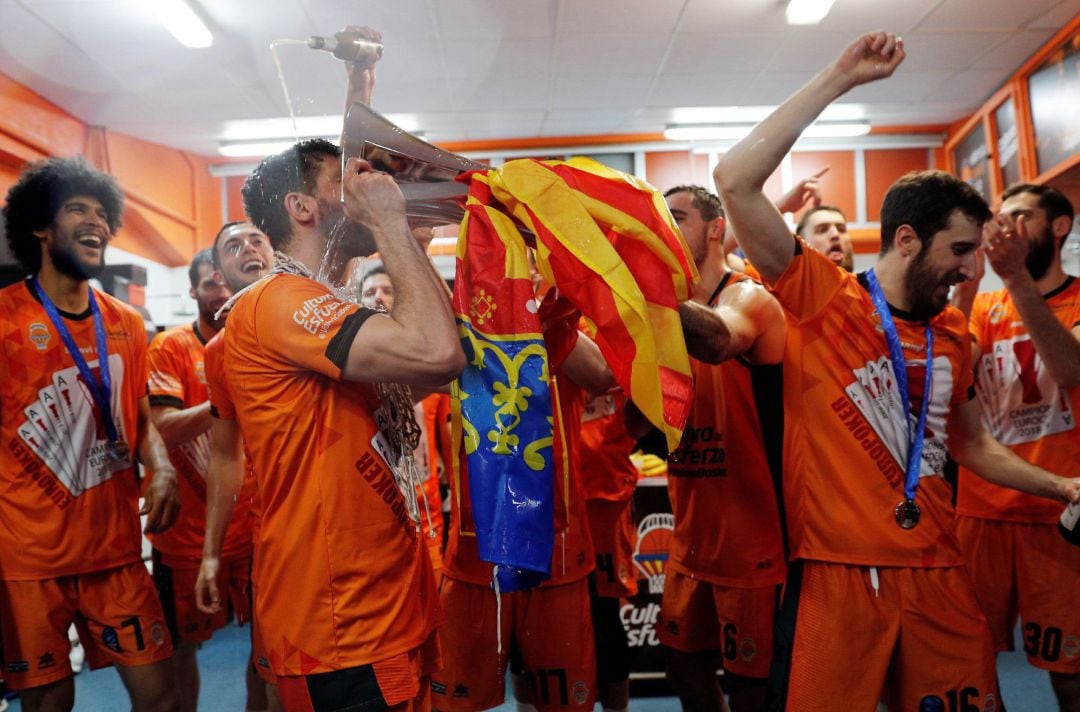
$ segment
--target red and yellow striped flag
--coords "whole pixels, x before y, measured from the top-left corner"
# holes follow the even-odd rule
[[[689,298],[690,287],[698,278],[695,266],[660,193],[644,182],[588,159],[576,158],[566,161],[513,160],[485,175],[494,202],[536,235],[537,261],[542,275],[579,309],[585,318],[595,326],[596,340],[618,383],[650,421],[664,432],[670,448],[678,445],[692,400],[692,379],[677,304]]]

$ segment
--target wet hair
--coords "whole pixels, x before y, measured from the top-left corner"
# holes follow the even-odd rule
[[[215,268],[214,262],[212,255],[211,249],[207,248],[200,251],[195,254],[189,266],[188,273],[190,284],[192,288],[197,288],[200,281],[199,273],[199,269],[201,265],[205,264]]]
[[[665,198],[675,194],[683,192],[690,193],[692,197],[691,205],[698,210],[704,220],[708,222],[725,215],[720,199],[714,194],[702,186],[692,185],[681,185],[671,188],[663,194]]]
[[[225,233],[231,228],[237,225],[244,224],[245,221],[232,221],[224,224],[217,233],[210,248],[212,263],[215,269],[220,269],[221,263],[219,252],[219,243]]]
[[[846,214],[838,207],[833,205],[819,205],[808,210],[802,215],[796,227],[796,233],[801,236],[806,237],[803,233],[809,218],[816,213],[826,211],[839,213],[847,222]]]
[[[1067,216],[1071,224],[1075,215],[1073,205],[1065,195],[1056,189],[1049,186],[1026,183],[1016,183],[1007,188],[1002,195],[1002,202],[1020,193],[1028,193],[1034,195],[1038,198],[1037,206],[1045,212],[1048,222],[1052,222],[1061,216]]]
[[[274,250],[283,249],[290,241],[292,233],[292,223],[284,204],[285,196],[292,191],[313,195],[320,162],[326,159],[340,160],[341,150],[328,140],[315,138],[301,141],[282,152],[265,158],[245,181],[242,191],[245,212],[255,226],[268,236]]]
[[[881,208],[881,254],[885,254],[893,248],[896,231],[903,225],[909,225],[915,232],[925,248],[929,247],[934,235],[948,227],[952,214],[957,211],[981,225],[993,217],[986,202],[971,185],[943,171],[927,170],[908,173],[896,181],[887,192]]]
[[[3,211],[5,235],[13,254],[23,267],[32,273],[37,273],[41,267],[41,242],[34,233],[53,225],[61,206],[72,197],[84,195],[95,198],[104,208],[109,232],[113,236],[121,225],[124,201],[122,189],[114,178],[89,166],[82,158],[64,158],[54,157],[28,165],[16,183],[9,189]]]

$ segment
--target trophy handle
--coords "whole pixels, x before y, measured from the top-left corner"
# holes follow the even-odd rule
[[[459,174],[473,170],[488,170],[489,166],[475,162],[432,145],[406,132],[363,103],[355,102],[346,112],[342,137],[342,161],[355,156],[368,160],[376,169],[390,174],[399,185],[406,199],[406,212],[413,227],[459,224],[464,215],[464,200],[468,190],[467,186],[454,180]]]

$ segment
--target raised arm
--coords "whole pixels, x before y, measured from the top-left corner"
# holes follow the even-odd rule
[[[958,463],[989,482],[1064,503],[1080,501],[1080,478],[1067,478],[1028,463],[996,440],[984,429],[981,419],[981,409],[976,399],[951,410],[948,423],[949,453]]]
[[[353,103],[359,102],[367,106],[371,105],[373,91],[375,84],[375,66],[379,59],[378,55],[374,56],[367,61],[359,62],[345,62],[348,81],[348,85],[345,108],[346,112]],[[364,39],[374,42],[381,43],[382,39],[381,33],[369,27],[363,26],[350,25],[343,28],[341,32],[355,33]]]
[[[420,245],[410,232],[404,209],[404,197],[390,175],[373,171],[367,161],[349,158],[343,176],[345,211],[349,218],[368,227],[373,234],[377,249],[395,288],[394,308],[388,315],[373,315],[360,327],[351,345],[343,377],[348,380],[372,382],[387,381],[413,386],[430,387],[441,385],[457,377],[465,365],[453,312],[445,285]]]
[[[728,220],[749,260],[769,283],[778,279],[792,259],[794,252],[791,233],[778,210],[763,194],[764,184],[803,132],[829,104],[856,86],[890,76],[904,58],[903,43],[891,34],[879,32],[862,36],[845,50],[841,56],[786,101],[747,136],[725,154],[714,170],[714,177]]]
[[[988,222],[984,239],[987,258],[992,268],[1001,278],[1031,338],[1037,353],[1053,379],[1062,389],[1069,389],[1080,385],[1080,326],[1062,324],[1053,313],[1025,265],[1030,242],[1025,217],[1020,215],[1016,221],[1015,232],[994,221]]]

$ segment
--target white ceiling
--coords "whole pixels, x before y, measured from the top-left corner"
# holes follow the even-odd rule
[[[872,125],[948,123],[968,115],[1080,9],[1080,0],[838,0],[820,26],[787,27],[782,0],[191,0],[214,33],[215,45],[202,51],[183,48],[155,19],[152,0],[0,0],[0,70],[92,125],[212,156],[229,120],[288,116],[269,48],[270,40],[332,33],[349,23],[370,25],[382,31],[386,52],[379,66],[374,105],[382,114],[407,115],[432,142],[528,137],[660,132],[681,108],[777,104],[861,32],[881,28],[903,35],[909,59],[892,80],[856,90],[845,101],[863,103]],[[285,45],[279,51],[298,115],[340,114],[344,85],[343,65],[326,53]]]

